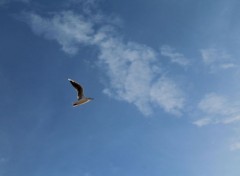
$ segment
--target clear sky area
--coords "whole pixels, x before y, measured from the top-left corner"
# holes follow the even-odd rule
[[[240,53],[240,1],[234,0],[83,0],[0,0],[0,176],[240,176],[240,170]],[[95,100],[74,108],[71,104],[77,100],[77,94],[67,78],[75,80],[83,86],[85,95]]]

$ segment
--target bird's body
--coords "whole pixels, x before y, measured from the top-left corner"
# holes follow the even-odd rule
[[[72,106],[77,106],[88,102],[92,100],[91,99],[84,97],[80,99],[76,102],[72,104],[74,105]]]
[[[69,79],[68,79],[72,85],[76,90],[78,95],[78,97],[77,95],[78,101],[74,102],[73,105],[73,106],[77,106],[88,102],[92,100],[93,100],[93,98],[85,97],[84,95],[84,91],[82,86],[73,80]]]

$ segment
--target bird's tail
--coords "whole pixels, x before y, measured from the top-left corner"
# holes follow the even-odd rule
[[[74,102],[73,105],[74,107],[80,105],[80,103],[78,102]]]

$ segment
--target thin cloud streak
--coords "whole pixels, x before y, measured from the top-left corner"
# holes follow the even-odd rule
[[[235,142],[230,145],[230,149],[231,151],[235,151],[240,150],[240,141],[237,141]]]
[[[171,47],[167,45],[165,45],[160,48],[161,54],[162,55],[166,57],[170,58],[170,59],[172,63],[176,63],[180,65],[185,66],[189,65],[189,60],[182,54],[177,52]]]
[[[194,121],[193,124],[199,127],[202,127],[208,125],[212,123],[212,120],[209,118],[201,118],[201,119]]]
[[[203,62],[206,65],[212,70],[210,71],[215,71],[220,69],[224,70],[233,68],[238,66],[233,62],[233,59],[231,55],[222,50],[214,48],[207,48],[209,49],[204,49],[200,50]]]
[[[219,95],[215,93],[212,93],[205,95],[198,105],[198,109],[200,110],[200,114],[203,114],[204,118],[201,118],[192,123],[200,127],[203,126],[211,124],[231,124],[240,121],[240,112],[239,108],[240,102],[234,101],[230,101],[230,99],[224,96]]]
[[[98,47],[100,52],[98,58],[102,68],[106,69],[109,82],[103,92],[112,97],[133,104],[145,115],[150,115],[153,111],[153,107],[162,107],[166,112],[171,113],[179,116],[184,106],[184,97],[182,92],[173,80],[162,74],[158,59],[159,55],[155,50],[145,45],[134,42],[124,42],[112,25],[103,25],[98,22],[93,18],[77,14],[71,11],[63,11],[63,12],[55,14],[51,17],[45,18],[33,13],[24,14],[28,23],[36,34],[43,36],[47,39],[51,40],[55,40],[61,45],[64,52],[71,54],[76,54],[82,45]]]

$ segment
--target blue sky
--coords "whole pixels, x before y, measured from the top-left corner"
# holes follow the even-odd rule
[[[30,0],[0,0],[0,77],[1,81],[0,92],[0,176],[7,176],[162,176],[239,176],[240,172],[240,100],[239,85],[240,69],[239,53],[240,39],[239,4],[237,0],[220,1],[172,0],[134,0],[130,1],[90,0],[44,1]],[[78,107],[71,107],[76,98],[76,93],[68,81],[68,77],[84,85],[86,96],[93,97],[94,101]]]

